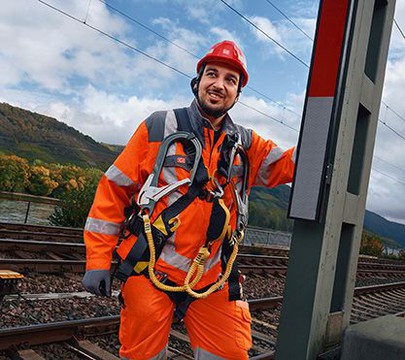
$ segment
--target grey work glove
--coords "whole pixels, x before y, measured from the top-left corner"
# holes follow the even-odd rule
[[[87,291],[98,296],[111,296],[111,285],[110,270],[87,270],[83,278],[82,283]]]

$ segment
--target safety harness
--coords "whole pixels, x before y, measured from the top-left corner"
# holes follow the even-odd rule
[[[221,146],[221,152],[217,168],[218,174],[224,177],[225,183],[220,185],[215,176],[210,179],[202,158],[202,145],[193,133],[187,109],[174,109],[179,131],[166,137],[160,145],[153,170],[142,187],[136,200],[132,197],[130,206],[124,210],[126,218],[121,236],[123,241],[133,234],[138,237],[125,259],[121,259],[116,276],[120,280],[125,282],[129,276],[142,274],[148,277],[157,288],[167,293],[176,303],[176,317],[181,319],[185,314],[187,308],[194,299],[206,297],[224,285],[228,281],[230,301],[240,299],[241,295],[239,280],[239,272],[235,261],[238,251],[238,246],[242,239],[247,222],[247,203],[248,159],[244,148],[239,143],[239,133],[227,134]],[[213,203],[205,244],[200,249],[193,261],[182,285],[176,284],[169,280],[166,275],[158,272],[154,269],[155,263],[167,241],[180,225],[179,214],[187,208],[197,196]],[[187,159],[192,159],[184,163],[184,167],[189,171],[190,177],[158,188],[159,176],[164,166],[170,165],[174,158],[167,155],[170,146],[177,142],[182,142]],[[194,289],[204,273],[204,265],[210,254],[212,245],[217,241],[222,241],[221,259],[222,275],[216,282],[202,289]],[[177,189],[187,184],[189,190],[160,213],[152,224],[150,220],[157,202]],[[223,200],[224,188],[228,185],[232,186],[232,192],[237,209],[236,229],[232,231],[230,224],[230,213]],[[241,186],[237,186],[232,180],[235,158],[238,154],[242,162],[242,179]],[[211,190],[207,190],[207,184],[211,181],[213,185]]]

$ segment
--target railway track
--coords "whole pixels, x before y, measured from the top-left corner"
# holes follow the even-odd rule
[[[35,273],[56,274],[55,277],[68,273],[83,273],[85,264],[84,259],[85,250],[82,241],[82,229],[75,229],[13,224],[0,224],[0,267],[31,274]],[[393,283],[388,285],[360,287],[356,288],[352,312],[352,322],[357,322],[388,314],[394,314],[405,311],[405,284],[397,281],[405,278],[405,264],[397,261],[383,261],[372,258],[361,257],[358,266],[358,277],[372,280],[377,277]],[[269,296],[258,299],[250,299],[249,301],[253,316],[252,329],[254,344],[251,360],[273,359],[279,315],[281,310],[282,296]],[[257,255],[247,254],[248,247],[240,249],[239,262],[241,271],[256,283],[257,279],[264,278],[268,288],[274,289],[274,284],[268,279],[279,279],[282,287],[288,263],[288,252],[284,249],[266,249],[267,253],[261,248],[253,251],[263,253]],[[96,345],[105,332],[100,325],[99,330],[95,330],[96,335],[91,335],[91,328],[97,329],[97,325],[90,325],[91,319],[85,319],[83,324],[76,323],[76,330],[60,330],[68,338],[59,340],[61,351],[76,355],[65,357],[56,356],[55,358],[85,359],[111,359],[106,355],[97,355],[101,351],[106,351],[117,360],[117,349],[106,345],[102,347]],[[23,344],[30,349],[18,350],[18,345],[13,345],[13,350],[7,349],[8,353],[18,351],[21,359],[37,359],[35,352],[40,352],[44,344],[30,345],[28,340],[22,340],[24,335],[28,339],[46,339],[48,335],[41,334],[22,335],[24,331],[34,330],[31,325],[20,330],[0,329],[0,350],[2,341]],[[173,328],[170,338],[172,344],[170,359],[192,359],[191,351],[185,351],[188,339],[182,330]],[[41,309],[39,305],[41,294],[35,299],[35,294],[23,294],[33,307]],[[20,331],[21,338],[10,341],[12,331]],[[56,296],[67,301],[70,293]],[[117,332],[116,327],[108,335],[109,340]],[[13,295],[15,304],[22,300],[17,300],[19,295]],[[49,305],[52,295],[49,295],[45,302]],[[58,331],[54,328],[52,332],[55,337]],[[61,326],[68,325],[63,321],[59,321]],[[47,326],[51,328],[51,324],[41,324]],[[54,346],[56,340],[49,343]],[[47,348],[43,352],[52,351]],[[87,302],[80,305],[85,307]]]
[[[119,315],[105,317],[41,324],[4,329],[0,329],[0,350],[4,351],[9,357],[29,360],[42,358],[34,349],[40,345],[45,345],[57,343],[68,353],[75,354],[87,359],[106,360],[119,360],[118,357],[102,348],[89,340],[87,340],[102,335],[110,335],[118,333],[119,321]],[[169,356],[173,359],[180,360],[193,359],[193,358],[176,349],[169,347]],[[182,341],[187,341],[183,334],[173,330],[169,335]],[[29,349],[18,350],[22,343],[25,347],[29,346]]]
[[[38,355],[35,349],[42,345],[59,343],[66,353],[70,352],[88,359],[94,359],[117,360],[117,356],[95,344],[92,340],[104,335],[117,334],[119,323],[119,315],[93,318],[16,327],[12,328],[0,329],[0,350],[6,353],[10,358],[18,356],[22,359],[35,359]],[[386,314],[402,314],[405,310],[405,282],[363,287],[356,287],[352,313],[352,323],[363,321]],[[279,309],[283,299],[279,296],[277,297],[248,300],[254,318],[253,325],[258,324],[277,330],[277,324],[270,324],[256,318],[273,309]],[[260,355],[252,356],[250,360],[272,359],[274,355],[274,347],[275,343],[268,334],[264,334],[253,327],[252,335],[254,340],[267,344],[268,349],[260,348],[265,351]],[[170,336],[172,340],[182,343],[189,344],[188,336],[179,330],[172,329]],[[186,352],[173,348],[169,349],[170,359],[193,359]],[[24,350],[19,350],[20,344],[24,344]]]
[[[32,271],[49,273],[54,272],[67,271],[79,273],[83,272],[85,268],[85,249],[84,244],[68,242],[38,240],[0,239],[0,252],[7,253],[7,255],[0,259],[0,267],[4,269],[23,272]],[[288,262],[288,256],[260,255],[242,253],[238,254],[239,268],[244,274],[260,274],[265,273],[280,276],[284,276],[287,270]],[[405,278],[405,264],[402,262],[385,261],[383,258],[379,263],[374,260],[369,262],[367,257],[361,257],[358,266],[357,277],[369,278],[377,276],[394,279],[398,279]]]

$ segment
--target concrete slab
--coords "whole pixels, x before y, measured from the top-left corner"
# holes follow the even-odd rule
[[[341,360],[396,360],[405,360],[405,319],[392,315],[382,317],[350,326],[345,330],[343,340]]]

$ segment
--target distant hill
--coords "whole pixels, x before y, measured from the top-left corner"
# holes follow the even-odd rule
[[[379,236],[386,244],[392,247],[398,246],[398,245],[405,248],[405,225],[398,223],[389,221],[376,213],[366,210],[365,215],[363,228],[367,231]],[[288,185],[282,185],[273,189],[259,188],[253,188],[250,197],[250,202],[256,204],[266,204],[268,211],[271,212],[271,209],[275,207],[280,209],[282,212],[282,217],[287,217],[288,206],[291,189]],[[253,226],[262,226],[260,223],[265,216],[266,213],[263,207],[259,207],[262,215],[259,217],[249,216],[249,224]],[[285,231],[289,229],[281,229]]]
[[[392,239],[405,248],[405,225],[398,223],[390,221],[379,215],[370,211],[366,211],[366,214],[364,222],[364,228],[371,232],[376,234],[383,238]]]
[[[112,163],[122,149],[120,146],[98,143],[89,136],[83,134],[62,122],[50,117],[12,106],[6,103],[0,103],[0,151],[7,154],[14,154],[18,156],[32,160],[38,159],[48,163],[58,163],[65,164],[70,163],[82,166],[98,167],[104,170]]]

